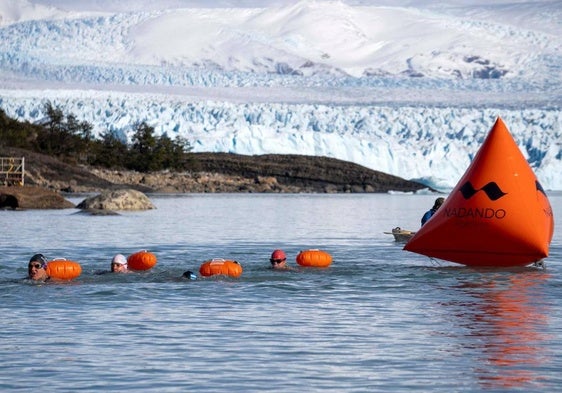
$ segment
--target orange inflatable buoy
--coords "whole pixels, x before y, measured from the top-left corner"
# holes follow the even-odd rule
[[[232,277],[239,277],[242,273],[243,270],[241,265],[236,261],[229,260],[225,260],[220,258],[216,258],[211,260],[205,261],[200,267],[199,271],[201,275],[207,277],[215,275],[224,275]]]
[[[152,268],[156,265],[157,261],[156,255],[146,250],[142,250],[132,254],[127,258],[127,264],[129,269],[136,270],[148,270]]]
[[[554,229],[553,211],[543,188],[502,120],[498,118],[467,170],[444,203],[404,247],[405,250],[469,266],[496,267],[525,266],[547,257]]]
[[[81,275],[82,270],[81,265],[77,262],[69,260],[62,258],[58,258],[47,263],[46,271],[47,275],[51,278],[63,280],[71,280]]]
[[[324,251],[316,249],[310,249],[308,250],[304,250],[299,253],[296,258],[296,262],[301,266],[314,267],[328,267],[332,262],[332,258],[330,254]]]

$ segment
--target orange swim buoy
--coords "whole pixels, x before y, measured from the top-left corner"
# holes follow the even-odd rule
[[[236,261],[229,260],[225,260],[221,258],[216,258],[211,260],[205,261],[200,267],[199,271],[201,275],[207,277],[215,275],[224,275],[232,277],[239,277],[242,273],[243,270],[241,265]]]
[[[130,255],[127,259],[127,264],[129,269],[134,270],[148,270],[152,268],[156,265],[157,261],[157,257],[152,253],[146,250],[142,250],[137,252]]]
[[[62,258],[58,258],[47,263],[46,271],[47,275],[51,278],[63,280],[71,280],[81,275],[82,270],[81,265],[77,262],[69,260]]]
[[[332,262],[332,258],[330,254],[324,251],[316,249],[310,249],[308,250],[304,250],[299,253],[296,258],[296,261],[299,265],[309,267],[328,267]]]

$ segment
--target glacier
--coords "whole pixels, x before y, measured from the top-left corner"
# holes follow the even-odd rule
[[[497,117],[501,116],[546,190],[562,190],[562,118],[560,113],[562,72],[562,12],[555,1],[532,1],[516,4],[507,1],[475,2],[456,0],[436,4],[424,1],[317,1],[256,2],[242,7],[231,2],[162,1],[144,2],[114,1],[8,0],[0,5],[0,107],[13,117],[34,122],[43,120],[42,106],[47,100],[93,125],[97,136],[109,129],[124,140],[129,140],[137,123],[145,121],[159,133],[184,136],[197,152],[229,152],[243,154],[301,154],[334,157],[425,184],[444,191],[452,188],[463,174]]]

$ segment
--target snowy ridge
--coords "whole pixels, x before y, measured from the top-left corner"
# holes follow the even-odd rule
[[[281,7],[264,8],[190,9],[172,9],[159,11],[111,14],[78,14],[69,12],[66,18],[42,18],[9,24],[0,30],[1,53],[49,68],[69,68],[100,65],[175,66],[189,69],[211,65],[223,71],[309,75],[321,71],[358,77],[368,75],[400,75],[455,78],[480,78],[519,77],[544,80],[550,68],[559,64],[560,37],[545,30],[526,30],[516,26],[449,16],[414,8],[350,6],[340,1],[318,1],[305,0]],[[21,0],[22,8],[32,8],[31,3]],[[551,60],[544,56],[556,54]],[[158,83],[147,79],[144,83]]]
[[[140,1],[3,0],[0,4],[0,105],[10,116],[33,121],[42,119],[41,108],[46,99],[94,125],[96,134],[111,130],[126,140],[137,122],[146,121],[160,133],[181,134],[192,143],[196,151],[222,151],[246,154],[278,153],[323,155],[343,159],[409,179],[424,179],[428,184],[445,189],[452,187],[461,176],[497,116],[502,117],[546,189],[562,190],[562,115],[562,10],[556,0],[516,2],[497,0],[474,5],[472,1],[452,0],[439,4],[423,0],[276,1],[182,0]]]
[[[53,7],[46,6],[26,1],[16,0],[3,0],[0,6],[0,26],[5,25],[22,22],[29,20],[46,19],[50,19],[59,17],[63,17],[66,13]]]

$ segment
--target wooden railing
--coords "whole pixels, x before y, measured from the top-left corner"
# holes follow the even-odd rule
[[[24,186],[25,170],[25,157],[0,157],[0,185],[12,186],[15,185]]]

